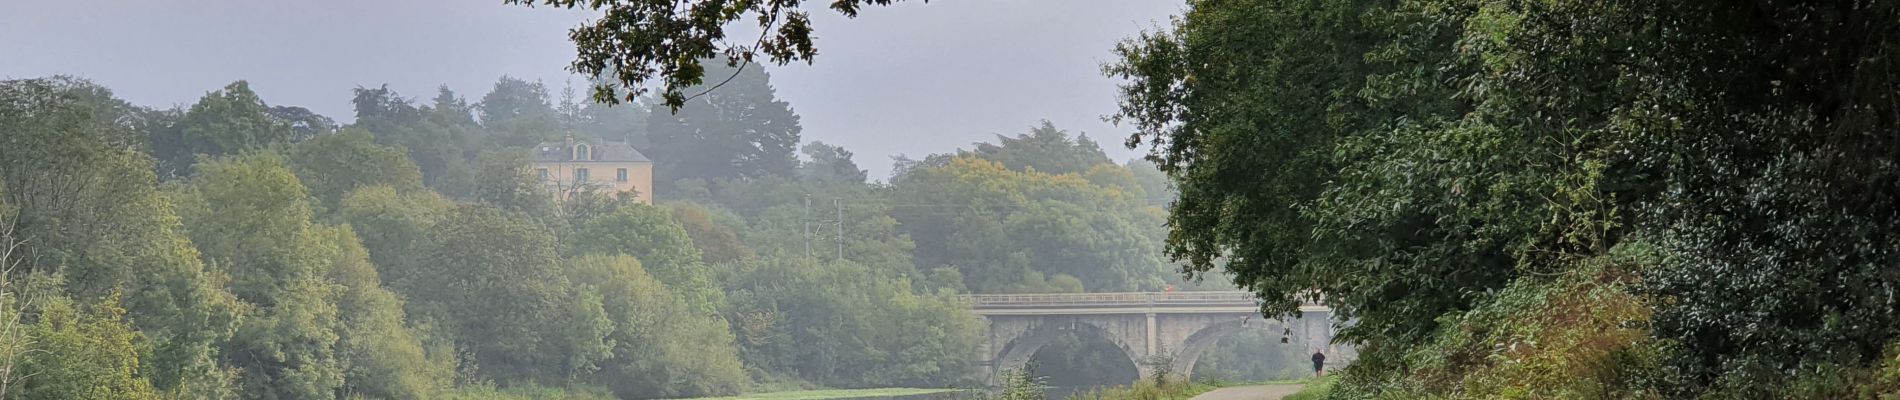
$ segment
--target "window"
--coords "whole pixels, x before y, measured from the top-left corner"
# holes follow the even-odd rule
[[[574,173],[575,179],[578,182],[585,182],[589,180],[589,170],[585,168],[577,168]]]
[[[537,171],[539,179],[544,180],[550,180],[550,175],[548,169],[544,168],[538,168]]]
[[[592,159],[591,150],[590,146],[583,144],[578,144],[573,148],[572,155],[572,159],[580,161],[587,161]]]
[[[627,182],[629,178],[628,170],[625,168],[618,168],[616,171],[616,182]]]

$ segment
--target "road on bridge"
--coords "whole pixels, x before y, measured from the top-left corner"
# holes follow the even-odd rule
[[[1232,387],[1217,389],[1194,397],[1189,400],[1277,400],[1297,392],[1304,386],[1290,383],[1282,385],[1267,385]]]

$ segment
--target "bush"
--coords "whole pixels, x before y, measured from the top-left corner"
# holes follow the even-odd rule
[[[1183,381],[1169,381],[1158,379],[1151,380],[1139,380],[1127,386],[1120,386],[1075,393],[1064,400],[1175,400],[1188,399],[1217,388],[1217,386]]]
[[[1474,310],[1445,316],[1429,342],[1400,353],[1365,348],[1359,361],[1348,368],[1333,397],[1337,398],[1650,398],[1656,398],[1665,346],[1649,336],[1650,302],[1633,291],[1642,267],[1658,262],[1652,248],[1639,244],[1624,244],[1604,256],[1586,260],[1556,278],[1523,277]]]
[[[504,388],[482,385],[463,387],[448,394],[441,400],[618,400],[605,388],[587,387],[555,388],[529,385]]]
[[[942,387],[963,383],[977,371],[974,352],[981,340],[981,323],[950,295],[917,295],[907,279],[881,275],[869,267],[851,262],[822,262],[809,258],[751,260],[721,266],[719,282],[724,284],[730,302],[726,316],[736,337],[742,359],[759,372],[776,372],[824,386],[847,388],[880,387]]]

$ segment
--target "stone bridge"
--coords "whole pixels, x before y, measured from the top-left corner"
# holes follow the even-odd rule
[[[988,320],[988,337],[982,350],[992,380],[1002,371],[1023,368],[1038,350],[1060,336],[1071,331],[1103,338],[1120,348],[1134,364],[1141,378],[1151,377],[1165,365],[1172,375],[1191,376],[1194,364],[1206,349],[1222,338],[1245,329],[1293,329],[1292,340],[1305,343],[1307,348],[1331,342],[1330,308],[1312,304],[1301,306],[1304,321],[1285,324],[1281,321],[1262,318],[1253,294],[1246,292],[1218,292],[1027,294],[971,295],[963,297],[974,313]]]

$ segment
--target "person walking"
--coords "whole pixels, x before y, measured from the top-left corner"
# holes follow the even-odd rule
[[[1311,358],[1313,364],[1313,368],[1315,372],[1315,378],[1323,376],[1324,364],[1326,357],[1322,352],[1317,349]]]

